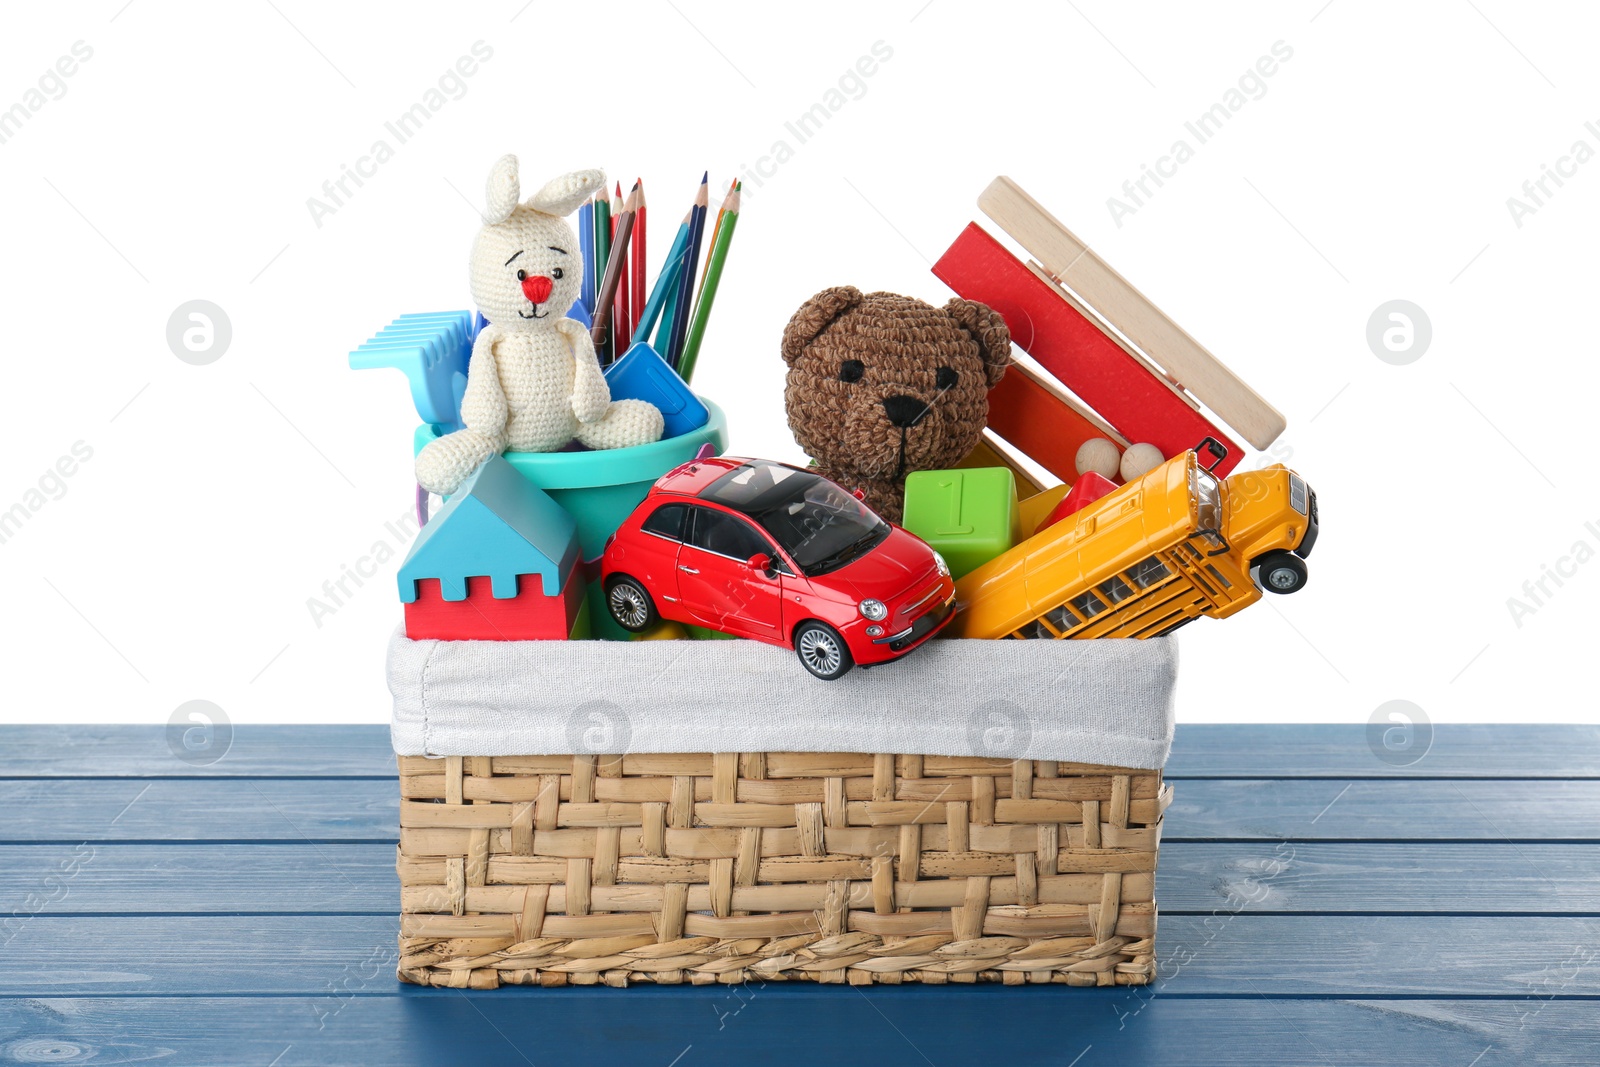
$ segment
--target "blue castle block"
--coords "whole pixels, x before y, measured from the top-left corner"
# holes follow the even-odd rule
[[[489,576],[494,599],[505,599],[517,596],[519,575],[539,575],[545,596],[559,596],[580,557],[576,521],[544,491],[523,477],[503,458],[495,455],[474,472],[421,530],[398,574],[401,601],[414,603],[418,580],[439,579],[443,600],[458,601],[467,598],[467,577]]]

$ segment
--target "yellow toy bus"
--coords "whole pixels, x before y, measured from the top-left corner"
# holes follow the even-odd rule
[[[963,577],[956,585],[958,612],[948,635],[971,638],[1143,638],[1167,634],[1200,615],[1225,618],[1259,600],[1264,589],[1285,594],[1302,589],[1307,577],[1305,561],[1319,533],[1316,495],[1299,475],[1281,465],[1231,475],[1223,482],[1201,467],[1191,450],[1045,529]]]

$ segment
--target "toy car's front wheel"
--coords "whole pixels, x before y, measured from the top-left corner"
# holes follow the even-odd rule
[[[1266,590],[1274,593],[1285,594],[1296,592],[1305,585],[1308,575],[1307,566],[1300,558],[1286,551],[1272,551],[1256,559],[1260,584]]]
[[[795,631],[794,645],[796,653],[802,664],[810,673],[822,680],[835,680],[848,673],[854,665],[854,661],[843,639],[833,628],[822,622],[811,620],[801,624]]]
[[[606,601],[609,612],[618,625],[631,632],[638,633],[647,630],[657,622],[659,617],[650,594],[638,581],[626,575],[615,575],[606,585]]]

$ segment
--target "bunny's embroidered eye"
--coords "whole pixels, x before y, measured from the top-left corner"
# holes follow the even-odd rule
[[[940,367],[936,373],[936,387],[941,390],[953,389],[957,384],[959,380],[958,372],[949,367]]]
[[[839,380],[849,383],[859,381],[864,373],[864,365],[861,360],[850,359],[842,362],[839,373]]]
[[[525,280],[527,276],[526,270],[520,269],[516,272],[516,276],[519,281]]]
[[[558,267],[552,269],[551,274],[552,278],[558,280],[564,277],[564,271]]]

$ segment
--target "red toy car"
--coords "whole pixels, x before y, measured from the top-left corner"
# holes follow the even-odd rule
[[[640,633],[664,618],[793,648],[807,671],[824,680],[838,679],[858,663],[865,666],[893,660],[923,643],[953,617],[954,585],[944,559],[920,538],[883,520],[848,491],[811,471],[765,460],[722,457],[695,460],[664,475],[608,542],[601,561],[603,587],[611,616],[625,629]]]

